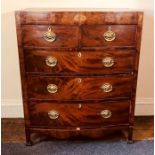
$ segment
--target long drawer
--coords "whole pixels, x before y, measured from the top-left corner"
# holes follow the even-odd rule
[[[58,52],[60,51],[42,50],[25,50],[24,52],[26,64],[25,62],[26,70],[26,72],[37,73],[47,74],[45,73],[55,74],[105,74],[122,73],[126,72],[130,72],[134,70],[135,62],[135,58],[136,52],[133,50],[117,50],[87,51],[75,52],[77,51],[71,52],[64,51]]]
[[[94,77],[63,77],[43,76],[33,76],[28,75],[27,80],[28,97],[31,99],[38,99],[59,100],[91,100],[95,99],[99,100],[113,98],[127,98],[131,97],[132,85],[132,78],[134,78],[130,75],[121,76],[114,76]]]
[[[106,125],[110,125],[127,124],[129,121],[129,113],[130,101],[121,101],[117,102],[105,102],[93,104],[91,103],[83,103],[85,104],[76,103],[68,104],[70,103],[57,104],[59,103],[41,102],[30,102],[29,104],[30,118],[30,122],[31,126],[37,126],[51,128],[76,127],[74,128],[79,131],[80,127],[82,127],[86,128],[87,127],[95,128],[96,127],[101,127]]]

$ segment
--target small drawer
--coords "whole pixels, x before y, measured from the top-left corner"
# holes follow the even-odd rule
[[[136,42],[136,25],[96,25],[95,27],[91,25],[87,25],[82,27],[82,42],[81,40],[82,47],[95,47],[112,46],[135,46]]]
[[[40,47],[44,47],[61,48],[65,48],[67,47],[72,48],[77,46],[78,44],[78,35],[79,31],[78,27],[74,26],[55,26],[35,25],[23,25],[22,30],[23,28],[23,42],[24,46]]]
[[[136,52],[133,50],[118,50],[92,51],[70,52],[62,52],[46,50],[25,50],[24,52],[25,56],[26,68],[26,72],[37,73],[46,74],[44,73],[59,74],[90,74],[108,74],[119,73],[130,72],[134,69]]]
[[[57,128],[74,127],[78,132],[82,128],[93,128],[111,125],[128,124],[129,122],[129,113],[130,101],[109,102],[95,103],[96,104],[90,103],[60,103],[40,102],[36,102],[32,101],[29,103],[30,119],[31,126],[37,126],[51,128]]]
[[[98,99],[98,100],[118,98],[127,98],[131,97],[132,85],[133,76],[129,75],[124,76],[120,75],[116,76],[116,75],[101,77],[63,77],[43,76],[34,76],[30,75],[27,77],[28,95],[30,99],[38,99],[59,100],[89,100]]]

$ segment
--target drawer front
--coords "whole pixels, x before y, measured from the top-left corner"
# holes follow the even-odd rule
[[[85,100],[90,99],[88,100],[95,99],[99,99],[120,98],[127,98],[131,97],[132,80],[132,76],[116,76],[96,77],[60,77],[40,76],[41,77],[35,76],[28,76],[27,79],[28,91],[28,95],[30,99],[36,99],[67,100],[81,100],[81,99]]]
[[[98,126],[99,127],[106,125],[127,124],[128,124],[129,120],[129,110],[130,102],[128,101],[121,101],[117,102],[106,102],[93,104],[91,103],[86,103],[82,104],[78,103],[71,103],[73,104],[67,103],[62,103],[64,104],[58,103],[41,102],[35,103],[37,102],[31,102],[29,107],[30,113],[31,126],[41,126],[53,128],[74,127],[75,127],[75,129],[79,130],[79,127],[89,127],[94,128]]]
[[[134,63],[135,57],[135,51],[129,50],[106,51],[93,51],[89,52],[85,51],[77,52],[65,52],[38,50],[25,50],[25,54],[26,70],[28,72],[42,73],[42,74],[46,73],[57,74],[108,74],[125,72],[129,72],[133,70],[135,62]]]
[[[78,27],[74,26],[51,26],[51,27],[43,25],[23,25],[22,30],[23,28],[23,40],[24,46],[46,47],[50,47],[54,48],[59,47],[61,48],[66,47],[76,47],[78,43],[78,35],[79,31]]]
[[[94,47],[111,46],[135,46],[136,40],[135,36],[136,32],[136,26],[134,25],[97,25],[95,26],[83,26],[82,29],[82,46],[85,47]],[[110,32],[110,33],[107,32],[111,31]]]

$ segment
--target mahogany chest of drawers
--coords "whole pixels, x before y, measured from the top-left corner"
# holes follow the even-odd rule
[[[100,137],[106,131],[119,129],[128,131],[128,140],[132,143],[132,133],[134,121],[134,116],[136,89],[141,37],[143,14],[142,12],[116,11],[70,11],[34,10],[16,11],[16,23],[20,64],[22,87],[24,111],[26,138],[27,145],[32,145],[31,133],[38,133],[50,135],[54,138],[64,139],[79,136],[84,136],[92,138]]]

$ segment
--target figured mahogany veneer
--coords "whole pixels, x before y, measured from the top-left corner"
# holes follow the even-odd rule
[[[56,40],[52,43],[47,41],[43,39],[43,33],[47,31],[49,26],[39,25],[27,25],[22,27],[23,31],[23,42],[25,46],[46,47],[76,47],[78,44],[78,37],[79,31],[78,27],[74,26],[52,26],[52,31],[54,31],[56,35]]]
[[[81,74],[108,74],[117,73],[128,72],[128,73],[132,71],[135,65],[135,59],[137,54],[135,50],[114,50],[84,51],[71,52],[65,51],[59,51],[61,52],[50,50],[26,50],[25,48],[24,52],[26,64],[25,63],[26,71],[26,72],[30,73],[51,74]],[[57,65],[53,67],[46,65],[46,58],[51,57],[49,56],[55,57],[57,60]],[[105,67],[103,63],[103,59],[107,57],[111,57],[114,61],[114,65],[111,67]]]
[[[40,126],[38,127],[51,128],[62,128],[69,127],[74,128],[78,127],[82,128],[94,128],[111,125],[116,125],[126,123],[129,121],[129,113],[130,101],[109,102],[105,102],[97,103],[95,105],[95,109],[93,103],[84,103],[79,109],[79,106],[80,102],[76,103],[77,104],[71,103],[58,103],[40,102],[37,103],[33,101],[29,103],[30,113],[31,126],[35,127]],[[59,116],[58,119],[52,120],[49,118],[48,113],[51,109],[53,109],[59,112]],[[110,118],[108,119],[102,117],[100,113],[103,109],[108,109],[110,110],[112,114]],[[121,113],[121,118],[120,116]]]
[[[136,11],[106,11],[102,10],[94,11],[63,11],[41,10],[31,9],[31,10],[16,11],[16,22],[18,45],[20,65],[24,111],[26,138],[26,144],[31,146],[31,133],[36,132],[54,137],[60,139],[64,139],[76,136],[85,136],[93,138],[99,138],[105,130],[107,131],[128,129],[128,141],[132,143],[132,135],[134,120],[134,116],[136,89],[141,38],[143,13]]]
[[[132,85],[133,77],[129,75],[125,75],[127,76],[117,76],[97,77],[59,77],[43,76],[37,77],[39,76],[29,76],[27,77],[27,81],[28,97],[31,99],[41,99],[62,100],[89,100],[93,99],[98,100],[112,98],[129,98],[131,97]],[[52,94],[47,91],[47,87],[49,84],[53,84],[57,85],[58,89],[56,93]],[[111,92],[106,92],[100,87],[106,83],[110,83],[113,87]]]
[[[139,19],[139,15],[138,12],[134,12],[120,11],[110,11],[106,12],[102,11],[92,12],[94,11],[88,12],[76,12],[71,11],[67,12],[63,11],[58,11],[54,12],[42,10],[41,11],[37,11],[31,10],[33,11],[22,11],[21,14],[21,23],[24,24],[31,24],[35,25],[42,24],[54,24],[73,25],[79,25],[84,24],[88,25],[105,24],[137,24]]]
[[[136,35],[136,26],[134,25],[105,25],[100,25],[92,26],[94,25],[91,25],[87,26],[82,26],[81,30],[82,32],[82,41],[81,46],[88,47],[94,47],[111,46],[135,46],[136,41],[135,43],[136,38],[135,33]],[[104,39],[103,34],[107,31],[109,26],[110,26],[111,30],[115,32],[116,36],[116,39],[114,41],[110,42],[108,42]]]

